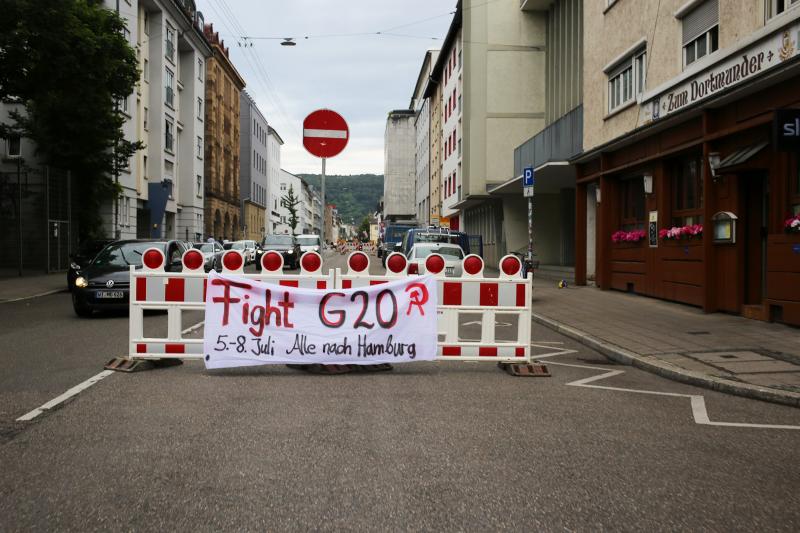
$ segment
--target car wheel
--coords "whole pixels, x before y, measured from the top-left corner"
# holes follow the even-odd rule
[[[74,293],[72,298],[74,311],[75,311],[76,315],[83,318],[87,318],[92,316],[92,308],[79,300]]]

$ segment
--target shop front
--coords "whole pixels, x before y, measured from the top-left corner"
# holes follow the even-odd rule
[[[698,306],[707,312],[721,311],[800,326],[800,171],[798,164],[800,129],[800,70],[796,55],[777,60],[773,68],[748,61],[748,78],[736,83],[725,62],[642,104],[653,111],[639,127],[629,135],[576,158],[577,176],[576,213],[576,283],[585,285],[594,265],[596,284],[603,289],[614,289]],[[771,41],[749,52],[750,57],[769,57]],[[681,109],[674,108],[676,96],[684,94],[683,86],[690,87],[687,99],[680,96]],[[731,84],[716,83],[727,75]]]

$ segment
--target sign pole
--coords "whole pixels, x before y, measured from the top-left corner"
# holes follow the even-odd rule
[[[321,158],[322,163],[321,168],[321,209],[322,213],[321,224],[321,232],[322,230],[321,241],[324,247],[326,234],[325,233],[325,220],[326,204],[325,195],[326,161],[326,157]]]
[[[527,256],[528,260],[532,263],[533,257],[533,223],[532,219],[533,215],[533,196],[529,196],[527,200],[528,200],[528,251]]]

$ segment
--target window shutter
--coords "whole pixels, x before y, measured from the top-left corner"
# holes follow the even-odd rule
[[[719,23],[719,17],[718,0],[707,0],[689,13],[683,19],[683,44],[690,42]]]

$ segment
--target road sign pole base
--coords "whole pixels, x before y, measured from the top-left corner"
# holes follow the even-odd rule
[[[513,376],[522,377],[552,377],[545,364],[534,362],[528,364],[512,363],[507,363],[501,362],[497,365],[504,371]]]
[[[119,357],[111,360],[103,367],[107,370],[130,373],[161,368],[182,365],[183,361],[179,359],[160,359],[148,360],[136,359],[136,360],[123,357]]]

